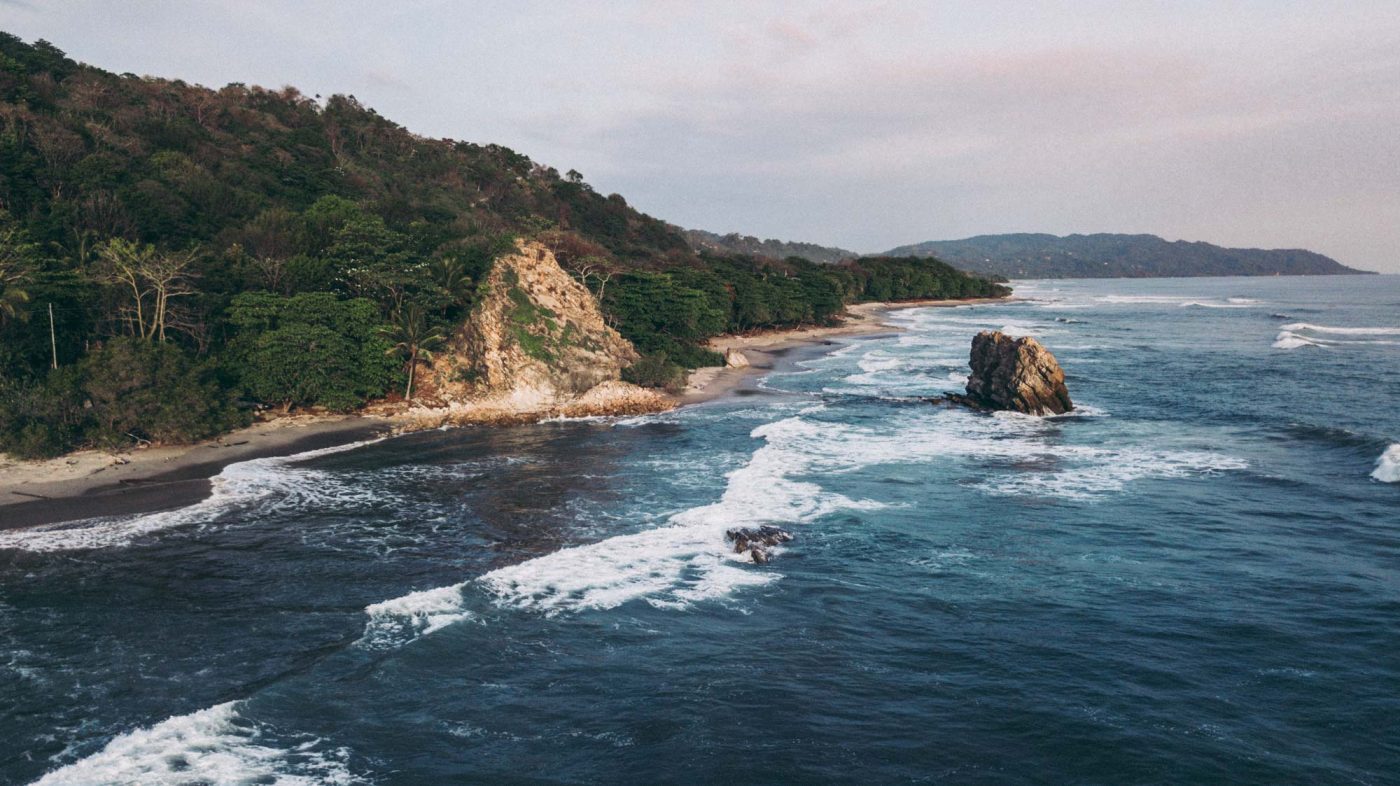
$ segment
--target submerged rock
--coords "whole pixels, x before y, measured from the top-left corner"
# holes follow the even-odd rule
[[[1073,410],[1073,405],[1064,381],[1064,373],[1054,356],[1032,337],[1012,338],[998,331],[983,331],[973,338],[970,359],[971,371],[966,387],[967,395],[949,395],[947,400],[985,410],[1009,410],[1035,415],[1060,414]]]
[[[731,528],[726,533],[726,539],[734,543],[734,552],[740,554],[747,553],[755,564],[767,564],[771,560],[767,549],[795,539],[790,532],[778,527],[766,525],[752,528]]]

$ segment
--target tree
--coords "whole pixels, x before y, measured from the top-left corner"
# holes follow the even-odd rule
[[[10,319],[23,318],[22,306],[31,299],[27,286],[31,281],[38,264],[38,245],[28,241],[27,234],[4,213],[0,211],[0,326]]]
[[[119,311],[120,317],[126,325],[129,334],[148,340],[166,341],[168,327],[172,326],[193,332],[193,325],[172,318],[172,301],[195,294],[193,266],[199,255],[197,250],[182,252],[159,252],[150,244],[143,245],[116,237],[103,245],[98,253],[104,264],[104,279],[122,292],[124,302]]]
[[[229,368],[252,397],[288,410],[295,406],[316,405],[346,411],[385,391],[397,375],[390,342],[381,336],[377,305],[365,299],[340,300],[333,292],[304,293],[289,297],[257,292],[235,296],[227,312],[235,334],[229,345]]]
[[[434,350],[444,342],[445,338],[438,327],[429,326],[420,307],[410,304],[396,313],[394,322],[381,328],[381,333],[395,344],[385,352],[406,358],[407,382],[405,393],[405,399],[411,402],[413,386],[417,364],[420,359],[432,361]]]
[[[434,284],[446,294],[450,305],[462,306],[470,299],[474,284],[465,264],[460,258],[453,256],[444,256],[435,259],[429,264],[428,273]]]

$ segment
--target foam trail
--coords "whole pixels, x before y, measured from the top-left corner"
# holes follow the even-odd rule
[[[284,503],[297,504],[308,500],[321,501],[340,487],[332,483],[327,473],[290,467],[294,463],[325,455],[352,450],[382,440],[376,439],[308,451],[292,455],[262,458],[229,464],[213,479],[210,495],[202,501],[183,508],[136,516],[104,517],[34,527],[0,533],[0,549],[12,548],[36,552],[50,552],[118,547],[128,545],[143,536],[182,525],[208,521],[232,507],[280,494]],[[342,489],[353,495],[362,495],[364,490]]]
[[[1400,443],[1396,443],[1389,446],[1377,460],[1375,469],[1370,476],[1376,480],[1385,483],[1400,483]]]
[[[172,717],[153,726],[126,733],[111,740],[101,751],[42,776],[33,786],[151,786],[201,784],[213,786],[253,784],[274,784],[278,786],[312,786],[316,784],[350,784],[363,782],[351,774],[337,758],[310,750],[319,740],[309,738],[290,750],[263,744],[264,729],[240,716],[234,701],[186,715]]]

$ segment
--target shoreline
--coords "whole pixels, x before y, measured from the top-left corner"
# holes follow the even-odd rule
[[[795,348],[833,343],[834,339],[872,336],[902,332],[903,328],[883,322],[883,318],[891,312],[913,308],[946,308],[985,304],[1015,302],[1015,297],[997,298],[942,299],[858,303],[847,307],[845,320],[839,325],[807,327],[718,336],[709,340],[706,346],[722,355],[735,350],[747,358],[748,366],[705,367],[691,371],[685,389],[677,396],[679,406],[689,406],[723,398],[740,386],[749,376],[772,369],[780,354]]]
[[[194,504],[210,496],[213,478],[229,465],[254,459],[288,455],[347,444],[393,433],[423,430],[431,424],[415,422],[412,410],[401,414],[297,415],[271,419],[192,445],[152,447],[116,453],[87,449],[54,459],[34,462],[0,458],[0,531],[46,525],[99,517],[152,513]],[[966,299],[860,303],[848,307],[842,324],[713,337],[707,345],[719,353],[741,352],[748,365],[700,368],[691,372],[684,389],[669,397],[667,408],[690,406],[727,398],[750,377],[769,371],[791,349],[834,343],[835,339],[878,335],[902,330],[882,320],[889,312],[908,308],[961,306],[1007,302],[1013,298]],[[543,411],[466,419],[459,425],[502,425],[532,422],[562,413]],[[598,411],[578,414],[606,414],[607,402],[600,402]]]
[[[152,447],[117,453],[88,449],[50,460],[29,462],[6,459],[0,466],[0,531],[106,516],[152,513],[196,503],[210,496],[213,478],[229,465],[254,459],[288,455],[360,441],[382,435],[392,430],[391,421],[380,417],[360,415],[300,415],[265,421],[192,445]]]

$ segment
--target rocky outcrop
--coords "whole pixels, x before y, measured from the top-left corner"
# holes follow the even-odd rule
[[[619,380],[621,370],[638,359],[638,353],[628,341],[606,324],[593,295],[559,266],[552,253],[542,244],[519,241],[516,252],[498,258],[479,289],[479,298],[464,326],[453,336],[449,349],[439,354],[433,364],[433,382],[440,398],[447,402],[490,400],[499,406],[522,410],[539,410],[559,406],[579,398],[604,382]]]
[[[724,362],[726,367],[731,368],[746,368],[751,365],[749,359],[742,350],[735,348],[730,348],[724,351]]]
[[[757,564],[767,564],[770,560],[769,549],[794,539],[791,533],[779,527],[765,525],[751,528],[734,528],[726,531],[726,539],[733,543],[734,552],[740,554],[747,553],[752,561]]]
[[[1053,355],[1032,337],[1012,338],[998,331],[983,331],[973,338],[970,359],[971,372],[966,386],[967,396],[949,395],[948,400],[986,410],[1011,410],[1033,415],[1062,414],[1074,408],[1066,387],[1064,373]]]

